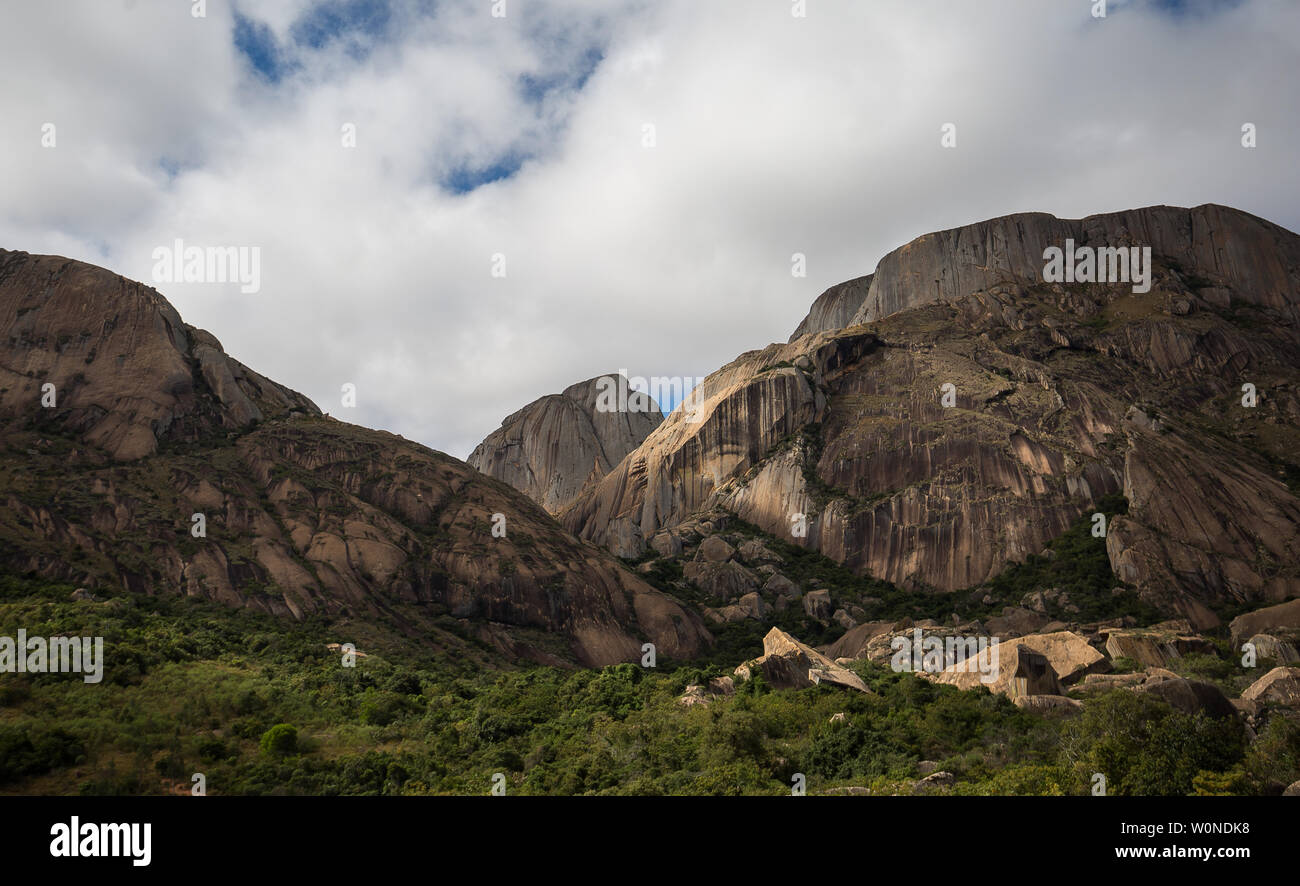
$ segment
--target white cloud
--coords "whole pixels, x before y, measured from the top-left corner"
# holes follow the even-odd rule
[[[1300,8],[1286,0],[1252,0],[1208,14],[1175,16],[1138,3],[1095,21],[1088,2],[809,2],[807,19],[792,19],[786,0],[609,4],[585,0],[511,0],[507,19],[491,19],[487,2],[441,3],[427,20],[399,11],[397,36],[357,60],[342,43],[292,51],[297,66],[277,85],[257,79],[232,44],[232,9],[210,0],[206,20],[191,19],[187,4],[30,4],[10,11],[0,42],[7,87],[0,96],[0,246],[81,258],[148,281],[153,247],[172,242],[262,246],[262,292],[179,283],[160,287],[190,323],[212,330],[234,356],[354,422],[387,428],[461,457],[519,405],[580,379],[625,366],[634,375],[705,375],[743,351],[785,338],[824,287],[870,271],[885,252],[921,233],[1025,209],[1074,216],[1151,204],[1225,203],[1300,228],[1295,158]],[[514,176],[457,196],[439,185],[453,170],[487,168],[510,154],[531,157]],[[518,78],[563,84],[594,45],[605,56],[581,91],[558,86],[541,103],[525,99]],[[287,45],[306,2],[243,7]],[[358,409],[338,408],[342,383],[358,384]],[[58,123],[58,148],[40,148],[40,124]],[[1239,147],[1241,123],[1259,126],[1259,148]],[[958,125],[958,149],[939,148],[940,125]],[[791,253],[808,254],[808,279],[790,277]],[[357,124],[357,148],[340,147],[342,123]],[[506,255],[507,278],[490,276],[492,254]],[[657,147],[642,147],[644,124],[655,125]]]

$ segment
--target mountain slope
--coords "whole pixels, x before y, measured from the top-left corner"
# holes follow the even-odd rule
[[[1046,544],[1108,493],[1123,492],[1132,503],[1128,515],[1112,520],[1105,542],[1117,576],[1136,585],[1149,601],[1205,627],[1218,622],[1214,609],[1300,595],[1300,502],[1296,495],[1300,410],[1295,367],[1300,364],[1300,237],[1251,215],[1207,205],[1191,210],[1162,207],[1068,221],[1041,214],[1012,216],[921,238],[883,258],[866,287],[847,285],[827,301],[856,292],[863,297],[848,328],[825,330],[744,354],[703,381],[692,424],[673,413],[626,460],[560,516],[568,529],[631,557],[702,509],[722,506],[766,531],[819,551],[846,565],[897,584],[943,592],[977,585]],[[1069,239],[1088,246],[1153,246],[1152,289],[1138,294],[1130,284],[1043,282],[1043,252]],[[824,304],[804,322],[811,329],[847,309]],[[1244,383],[1262,392],[1255,407],[1242,406]],[[806,516],[807,537],[791,535],[799,514]]]
[[[252,372],[224,354],[211,334],[187,326],[158,292],[89,265],[57,257],[0,251],[0,492],[0,564],[7,568],[87,585],[119,585],[140,593],[194,595],[301,619],[311,614],[376,623],[447,646],[469,636],[506,657],[601,664],[640,660],[642,641],[655,642],[661,656],[690,657],[709,640],[699,618],[629,572],[608,555],[569,536],[525,496],[450,457],[397,437],[324,418],[309,400]],[[55,385],[54,406],[42,406],[42,385]],[[206,534],[197,537],[195,515],[201,514]]]

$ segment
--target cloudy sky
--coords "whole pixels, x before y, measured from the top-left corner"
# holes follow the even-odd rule
[[[1300,3],[1289,0],[1110,0],[1105,19],[1092,16],[1093,0],[807,0],[803,17],[796,0],[257,0],[58,0],[6,3],[0,35],[0,247],[80,258],[152,284],[155,247],[174,243],[260,247],[261,291],[245,295],[236,284],[156,283],[189,323],[211,330],[235,358],[312,398],[326,411],[463,457],[513,409],[575,381],[625,367],[631,375],[701,377],[744,351],[785,339],[825,287],[872,271],[880,256],[919,234],[1018,211],[1047,211],[1067,218],[1152,204],[1226,203],[1299,230]],[[340,407],[343,384],[357,385],[357,408]],[[1256,125],[1257,148],[1241,147],[1242,124]],[[941,147],[943,124],[956,124],[956,148]],[[791,275],[792,254],[806,254],[806,278]]]

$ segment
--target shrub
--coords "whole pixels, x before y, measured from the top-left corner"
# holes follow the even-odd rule
[[[264,755],[272,757],[282,757],[294,754],[297,750],[298,733],[296,727],[286,723],[281,723],[273,726],[262,735],[260,742],[261,751]]]

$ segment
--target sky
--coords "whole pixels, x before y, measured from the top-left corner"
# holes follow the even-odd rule
[[[506,416],[533,399],[606,372],[694,379],[790,333],[826,287],[871,272],[883,254],[922,234],[1024,210],[1074,217],[1155,204],[1225,203],[1300,231],[1300,3],[1290,0],[1112,0],[1099,18],[1093,0],[574,0],[205,0],[7,0],[0,40],[0,247],[77,258],[157,286],[190,324],[210,330],[233,357],[350,422],[386,429],[462,458]],[[197,247],[257,247],[261,288],[247,293],[235,282],[158,282],[155,251],[179,241]],[[1255,126],[1256,147],[1241,146],[1244,124]],[[355,407],[343,406],[343,385],[355,385]],[[955,126],[955,148],[942,145],[945,124]]]

